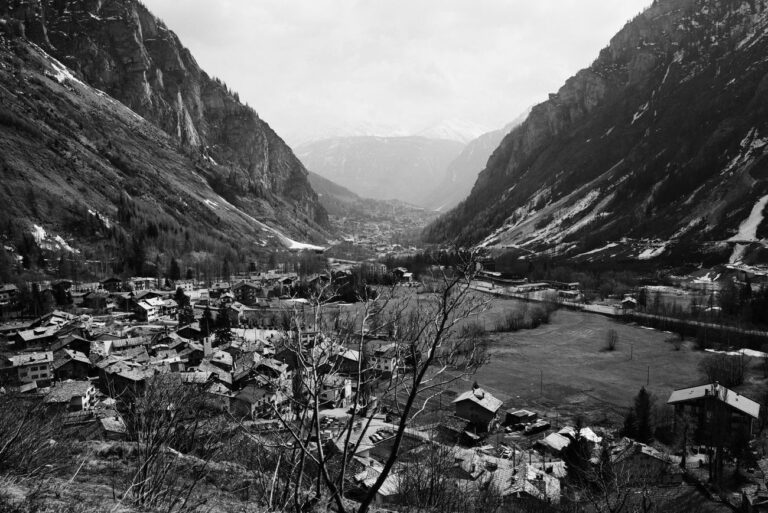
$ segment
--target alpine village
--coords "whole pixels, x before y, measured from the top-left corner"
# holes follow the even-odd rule
[[[177,35],[138,0],[0,0],[0,512],[418,512],[768,513],[768,0],[655,0],[620,29],[592,61],[513,123],[462,141],[440,136],[341,137],[288,145],[224,80],[208,75]]]

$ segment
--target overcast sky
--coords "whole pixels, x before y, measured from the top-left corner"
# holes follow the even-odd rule
[[[145,4],[177,34],[207,72],[224,80],[292,145],[316,136],[343,135],[357,131],[414,133],[445,120],[459,120],[496,130],[515,118],[529,106],[542,101],[578,70],[589,65],[611,38],[627,21],[649,4],[648,0],[146,0]]]

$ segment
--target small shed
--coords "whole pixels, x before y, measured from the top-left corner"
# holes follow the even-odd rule
[[[538,417],[536,413],[528,410],[522,409],[519,410],[515,409],[507,409],[504,424],[508,425],[525,424],[535,422]]]

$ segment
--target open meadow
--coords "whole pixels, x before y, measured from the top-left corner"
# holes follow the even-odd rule
[[[672,334],[621,322],[601,315],[563,309],[552,314],[550,322],[535,329],[490,334],[489,360],[477,373],[450,387],[457,393],[466,390],[474,381],[504,401],[504,408],[529,408],[558,422],[572,421],[579,414],[592,424],[615,424],[620,421],[640,388],[644,386],[655,396],[658,405],[663,405],[673,390],[703,383],[705,379],[698,370],[698,365],[709,354],[695,349],[693,340],[686,340],[677,351],[669,340]],[[495,298],[490,310],[478,319],[490,329],[506,309],[520,308],[520,301]],[[757,400],[756,390],[763,381],[757,358],[749,362],[747,384],[737,390]],[[605,350],[608,330],[616,330],[618,342],[613,351]]]
[[[547,418],[554,424],[573,423],[578,415],[591,425],[619,426],[640,387],[645,386],[655,398],[663,414],[666,401],[673,390],[702,384],[707,381],[699,369],[700,362],[712,354],[695,349],[695,340],[689,338],[676,344],[671,342],[678,335],[620,321],[607,316],[562,308],[552,313],[549,322],[536,328],[507,332],[494,331],[513,313],[529,320],[533,312],[543,310],[542,304],[492,296],[478,292],[471,292],[471,302],[487,302],[485,311],[466,319],[463,324],[473,324],[486,330],[488,360],[474,375],[462,376],[441,395],[432,399],[421,422],[431,422],[453,413],[451,401],[459,394],[469,389],[474,381],[504,402],[504,409],[530,409]],[[759,402],[765,385],[761,359],[746,357],[747,370],[745,384],[735,390]],[[432,294],[417,294],[414,289],[398,287],[393,291],[397,300],[389,305],[406,305],[405,314],[418,309],[419,305],[436,300]],[[614,350],[607,350],[606,338],[611,329],[618,335]]]

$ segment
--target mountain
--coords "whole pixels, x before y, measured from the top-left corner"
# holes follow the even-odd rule
[[[476,180],[479,173],[485,166],[492,152],[499,146],[505,135],[525,120],[530,110],[529,110],[502,129],[485,133],[468,143],[462,151],[449,165],[442,181],[438,186],[428,197],[425,204],[428,208],[440,212],[445,212],[459,204],[462,200],[468,196]]]
[[[343,215],[348,212],[350,208],[354,208],[360,204],[363,200],[359,195],[340,185],[315,173],[310,171],[308,175],[309,182],[318,195],[321,204],[330,215]]]
[[[684,0],[659,0],[629,23],[614,37],[590,67],[579,72],[547,101],[535,107],[525,122],[505,137],[480,174],[468,198],[424,231],[426,240],[522,250],[581,259],[611,258],[654,259],[719,259],[736,261],[760,258],[768,227],[763,217],[768,191],[768,22],[768,1]]]
[[[93,230],[111,233],[118,246],[153,239],[153,249],[165,256],[219,248],[229,254],[247,254],[251,249],[276,244],[296,246],[292,238],[322,242],[328,235],[328,217],[307,180],[307,171],[278,135],[219,80],[207,76],[174,34],[137,0],[26,0],[0,3],[3,69],[0,77],[3,111],[0,129],[3,151],[3,186],[0,196],[6,206],[4,217],[28,227],[34,225],[80,242],[86,238],[76,227],[99,219],[102,226]],[[32,193],[37,202],[24,201]]]
[[[296,148],[296,153],[309,170],[344,186],[360,196],[379,200],[396,199],[422,206],[426,196],[442,178],[445,168],[462,150],[463,144],[457,141],[428,139],[421,137],[382,137],[364,136],[362,137],[336,138],[313,142]]]
[[[425,129],[415,135],[431,139],[443,139],[457,141],[466,144],[476,139],[482,135],[490,131],[488,127],[485,127],[476,123],[458,119],[449,119],[443,121],[438,124]]]
[[[354,123],[335,124],[328,126],[318,126],[314,124],[308,124],[300,129],[287,134],[287,139],[293,147],[298,147],[319,141],[336,138],[345,138],[371,136],[382,137],[402,137],[412,135],[409,131],[401,127],[381,123],[367,122],[361,123]]]

